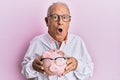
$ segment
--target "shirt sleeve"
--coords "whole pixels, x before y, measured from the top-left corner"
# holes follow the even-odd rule
[[[39,55],[40,51],[41,50],[39,44],[38,46],[38,41],[34,40],[32,40],[28,49],[23,59],[22,64],[22,68],[21,73],[27,78],[33,78],[37,77],[39,73],[33,69],[32,64],[33,61],[35,57]]]
[[[83,41],[81,43],[80,50],[81,48],[79,58],[78,56],[76,57],[78,61],[78,65],[77,69],[73,72],[77,79],[79,80],[83,80],[92,76],[93,75],[93,71],[94,65],[91,59],[90,55],[89,55],[85,45]]]

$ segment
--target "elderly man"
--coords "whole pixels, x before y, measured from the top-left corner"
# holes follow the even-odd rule
[[[90,56],[87,51],[87,50],[83,41],[79,36],[68,33],[69,26],[71,19],[70,12],[68,7],[65,3],[59,2],[55,2],[57,3],[53,3],[48,9],[47,17],[45,17],[46,24],[48,28],[48,33],[46,34],[41,35],[34,38],[31,42],[28,50],[26,53],[22,63],[22,74],[24,74],[28,79],[39,80],[76,80],[84,80],[87,78],[91,77],[93,72],[93,64]],[[50,50],[52,50],[53,49],[57,49],[63,51],[67,56],[66,66],[63,73],[59,76],[53,75],[52,77],[51,74],[46,74],[45,69],[44,71],[43,63],[41,60],[41,56],[43,52]]]

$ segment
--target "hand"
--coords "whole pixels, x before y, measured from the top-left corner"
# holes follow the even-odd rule
[[[32,65],[34,70],[35,69],[37,71],[42,73],[45,74],[44,72],[43,63],[44,62],[40,61],[41,59],[40,55],[39,57],[36,57],[33,62]]]
[[[77,68],[78,62],[76,59],[77,58],[72,57],[68,57],[67,60],[66,65],[67,63],[67,67],[65,68],[65,72],[62,74],[64,75],[69,72],[75,70]]]

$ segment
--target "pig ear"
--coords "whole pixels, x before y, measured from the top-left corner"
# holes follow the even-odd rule
[[[53,52],[53,51],[52,49],[47,52],[51,53]]]
[[[45,58],[49,56],[51,54],[47,51],[45,51],[42,55],[43,58]]]
[[[66,54],[62,51],[58,51],[57,53],[63,56]]]

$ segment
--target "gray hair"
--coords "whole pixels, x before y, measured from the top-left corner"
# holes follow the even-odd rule
[[[65,6],[68,10],[68,11],[70,15],[70,11],[67,4],[62,2],[56,2],[54,3],[48,7],[47,16],[50,14],[50,11],[53,6],[60,4]]]

